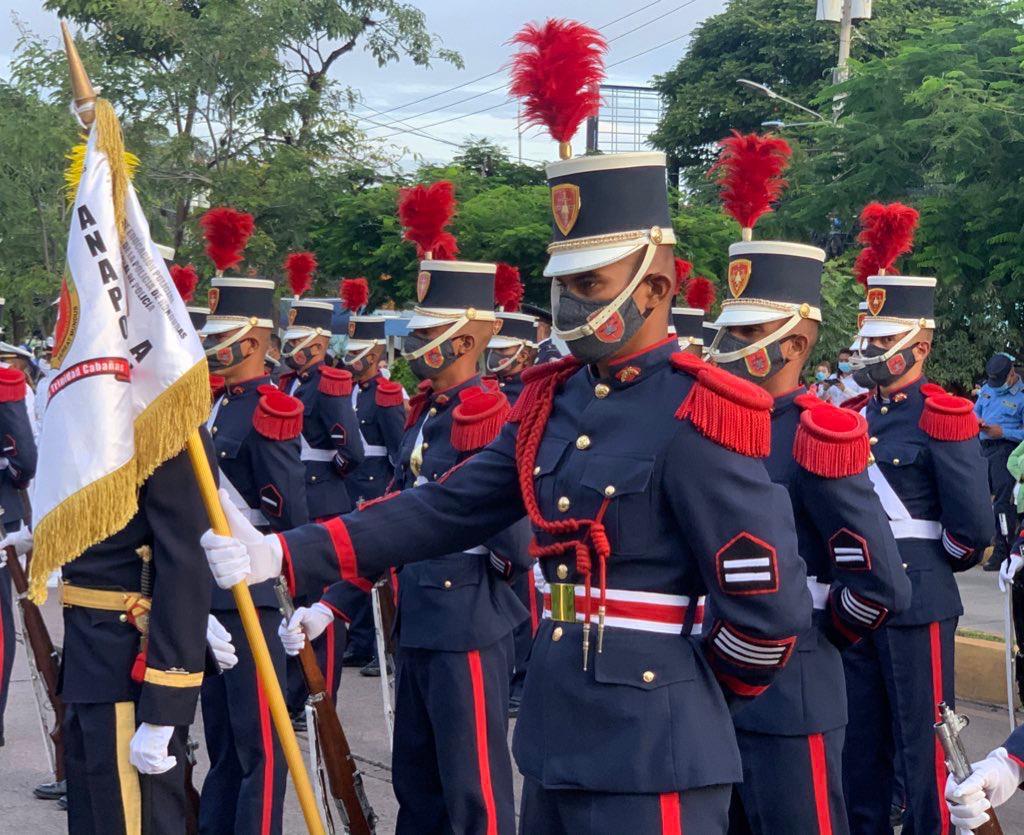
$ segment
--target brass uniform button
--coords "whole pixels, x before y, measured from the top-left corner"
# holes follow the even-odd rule
[[[577,438],[575,445],[577,449],[581,450],[585,450],[589,448],[591,444],[591,439],[586,435],[582,435]]]
[[[123,613],[119,615],[119,621],[122,623],[127,623],[128,621],[128,617],[126,613]]]
[[[895,465],[899,465],[900,461],[900,459],[898,458],[893,458],[893,459],[892,463]]]
[[[570,501],[568,497],[563,496],[558,499],[557,504],[558,510],[562,512],[568,511],[570,507]]]
[[[880,408],[880,412],[883,416],[887,414],[889,410],[888,406],[883,406]]]
[[[311,477],[311,482],[316,482],[317,480],[317,475],[316,477],[315,475]]]
[[[873,436],[869,438],[869,443],[872,447],[878,443],[878,438],[875,436]]]
[[[652,683],[655,679],[655,673],[649,670],[642,673],[642,678],[645,683]]]
[[[563,628],[559,626],[560,627],[555,627],[552,633],[552,641],[559,641],[563,634]]]
[[[568,567],[564,564],[557,565],[556,574],[558,578],[563,580],[567,578],[568,574]]]
[[[227,454],[226,451],[221,451],[220,453],[220,457],[222,458],[226,458]]]
[[[540,466],[535,466],[533,470],[533,474],[534,476],[538,476],[540,474],[541,470]]]
[[[452,581],[450,580],[445,580],[443,585],[445,589],[450,589],[452,586]]]
[[[421,449],[425,451],[429,448],[429,443],[427,442],[423,442]]]
[[[616,488],[612,485],[607,485],[604,490],[604,495],[609,498],[613,496],[616,492]]]
[[[907,569],[908,568],[908,564],[904,562],[902,565],[903,569]]]
[[[221,405],[226,405],[229,403],[229,399],[225,396],[221,401]]]
[[[214,426],[211,431],[211,434],[216,434],[218,431],[218,427],[216,426]]]
[[[610,388],[607,384],[599,383],[595,386],[594,391],[595,397],[602,399],[608,396],[610,392]]]
[[[431,407],[428,412],[429,417],[430,416],[436,416],[437,412],[437,410],[435,407]]]
[[[868,458],[868,462],[867,462],[869,466],[874,465],[876,462],[875,456],[873,454],[869,454]]]

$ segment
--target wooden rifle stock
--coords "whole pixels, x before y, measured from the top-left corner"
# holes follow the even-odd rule
[[[27,642],[32,653],[35,665],[44,685],[55,716],[55,727],[48,733],[54,745],[55,779],[59,781],[64,779],[62,728],[64,717],[64,706],[59,693],[59,658],[39,609],[28,597],[28,584],[26,571],[22,567],[14,548],[9,546],[5,549],[7,557],[7,565],[22,613]]]

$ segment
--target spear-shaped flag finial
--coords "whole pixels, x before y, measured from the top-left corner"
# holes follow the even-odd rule
[[[97,94],[90,80],[79,55],[72,36],[66,22],[62,20],[61,25],[62,36],[67,57],[73,98],[78,117],[85,127],[89,127],[95,119],[95,105]]]

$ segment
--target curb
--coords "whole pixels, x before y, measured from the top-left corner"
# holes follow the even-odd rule
[[[955,639],[955,698],[1004,707],[1007,703],[1005,659],[1005,642],[994,636],[992,640],[981,639],[957,635]],[[1021,706],[1016,692],[1014,695],[1016,707]]]

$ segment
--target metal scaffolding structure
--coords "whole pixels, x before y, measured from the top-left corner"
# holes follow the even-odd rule
[[[603,84],[600,88],[602,101],[598,116],[587,120],[587,151],[608,153],[651,150],[648,138],[657,126],[663,112],[662,99],[655,89],[648,87]]]

